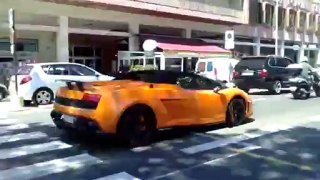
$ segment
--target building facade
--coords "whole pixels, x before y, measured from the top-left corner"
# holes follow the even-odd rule
[[[319,1],[311,0],[279,0],[278,21],[276,18],[276,0],[251,0],[250,2],[249,25],[236,25],[234,28],[236,35],[236,51],[239,51],[245,54],[256,55],[275,54],[275,37],[278,36],[278,54],[287,56],[298,62],[302,56],[308,56],[312,65],[320,64],[319,44],[320,42],[320,10]],[[223,44],[223,34],[208,37],[207,41],[219,44]],[[275,26],[277,22],[279,29],[277,34]]]
[[[142,43],[145,37],[155,36],[160,37],[176,37],[188,39],[200,39],[223,47],[224,41],[224,32],[231,29],[235,30],[235,51],[245,54],[252,55],[275,54],[274,38],[278,35],[278,49],[279,54],[288,56],[297,61],[304,55],[310,56],[313,65],[320,59],[319,46],[320,31],[319,27],[320,19],[320,13],[319,3],[308,0],[301,1],[295,0],[279,0],[279,16],[278,20],[279,28],[278,34],[275,30],[275,0],[229,0],[205,1],[183,0],[66,0],[2,0],[0,8],[0,56],[7,56],[10,50],[8,20],[8,8],[14,8],[16,12],[17,46],[18,55],[20,59],[36,59],[37,62],[66,61],[86,64],[103,73],[111,72],[116,70],[118,59],[118,51],[142,51]]]
[[[9,8],[15,9],[16,13],[16,25],[18,42],[17,47],[18,55],[20,59],[35,59],[39,62],[58,61],[67,61],[81,63],[88,65],[102,72],[109,72],[115,69],[118,51],[141,51],[141,41],[142,37],[151,35],[171,37],[190,38],[195,35],[201,36],[211,32],[219,33],[223,32],[231,26],[238,24],[247,24],[249,21],[248,10],[249,0],[226,0],[213,1],[175,0],[164,0],[160,1],[154,0],[63,0],[2,0],[0,8],[0,54],[8,54],[10,48],[9,44],[8,13]]]

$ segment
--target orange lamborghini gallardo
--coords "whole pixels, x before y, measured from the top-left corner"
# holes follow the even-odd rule
[[[106,82],[86,82],[66,81],[66,86],[61,88],[57,92],[53,110],[51,116],[55,124],[59,129],[91,132],[95,133],[100,132],[114,135],[128,142],[133,146],[138,146],[150,144],[156,131],[163,128],[170,128],[180,126],[205,125],[221,123],[225,123],[230,127],[237,125],[247,118],[252,115],[252,102],[248,95],[243,91],[237,88],[227,88],[223,83],[211,80],[193,73],[189,73],[168,71],[159,71],[152,70],[148,71],[139,71],[124,73],[113,80]]]

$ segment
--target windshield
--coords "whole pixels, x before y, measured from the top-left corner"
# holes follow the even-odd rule
[[[266,57],[255,57],[253,58],[244,58],[240,61],[239,62],[236,66],[235,68],[236,70],[247,69],[263,69],[267,59]]]

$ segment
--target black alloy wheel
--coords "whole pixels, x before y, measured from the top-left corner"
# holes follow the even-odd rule
[[[245,119],[246,111],[246,107],[243,99],[234,99],[229,103],[226,118],[227,125],[228,127],[232,127],[237,126],[243,123]]]
[[[125,141],[128,142],[131,147],[135,147],[146,146],[150,145],[154,139],[156,131],[155,119],[154,115],[143,107],[135,107],[125,112],[125,113],[121,119],[120,123],[121,123],[119,127],[118,127],[120,138]]]

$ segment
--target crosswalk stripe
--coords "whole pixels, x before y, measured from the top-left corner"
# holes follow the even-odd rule
[[[52,141],[52,142],[40,144],[33,145],[23,146],[17,148],[13,148],[0,150],[0,158],[1,160],[6,159],[19,157],[37,153],[45,152],[53,150],[58,150],[62,149],[71,148],[72,146],[68,144],[64,143],[60,141]]]
[[[61,173],[68,170],[73,170],[92,165],[101,163],[103,162],[99,159],[95,157],[89,155],[85,153],[86,154],[82,154],[65,158],[52,160],[50,161],[38,163],[31,165],[13,168],[11,169],[0,171],[0,179],[3,180],[21,180],[38,178],[49,175],[57,173]]]
[[[29,128],[29,125],[25,124],[15,124],[13,125],[5,126],[1,126],[0,129],[0,134],[3,134],[11,131],[12,130],[20,130],[24,129]]]
[[[94,180],[142,180],[140,179],[135,177],[125,172],[121,172],[116,174],[110,175],[96,179]]]
[[[18,120],[16,119],[9,119],[3,118],[5,119],[0,120],[0,125],[12,125],[16,123],[17,123]]]
[[[45,133],[39,132],[31,132],[29,133],[23,133],[12,135],[0,136],[0,144],[6,143],[9,142],[14,142],[22,140],[36,139],[48,137],[47,136]]]

